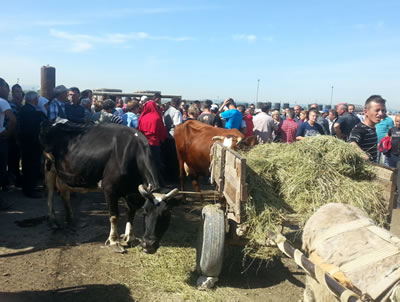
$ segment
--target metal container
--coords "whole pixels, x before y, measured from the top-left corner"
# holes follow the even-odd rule
[[[55,87],[56,79],[56,70],[54,67],[48,66],[42,66],[41,69],[41,85],[40,92],[41,96],[42,96],[50,100],[53,96],[53,91]]]

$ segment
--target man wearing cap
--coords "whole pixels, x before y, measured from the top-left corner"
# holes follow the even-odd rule
[[[58,118],[57,117],[66,119],[67,118],[65,110],[65,105],[67,104],[68,100],[68,90],[64,85],[60,85],[54,88],[54,97],[52,101],[50,103],[49,108],[48,117],[50,121],[54,121]]]

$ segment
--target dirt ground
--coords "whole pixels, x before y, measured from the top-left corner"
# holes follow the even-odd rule
[[[155,255],[146,255],[137,247],[129,248],[127,254],[115,254],[103,245],[109,233],[108,212],[101,193],[73,194],[74,211],[78,227],[71,229],[67,228],[55,231],[49,228],[46,218],[47,212],[46,198],[34,199],[25,198],[19,190],[4,195],[12,204],[9,210],[0,212],[0,302],[35,302],[94,301],[98,302],[109,301],[133,302],[137,301],[301,301],[305,275],[291,260],[286,258],[270,263],[260,260],[242,263],[241,247],[228,246],[222,273],[215,289],[204,293],[195,288],[196,275],[195,270],[195,246],[199,223],[199,204],[195,202],[182,203],[173,208],[171,226],[161,242],[161,247]],[[190,265],[183,268],[184,279],[180,279],[172,273],[168,273],[168,268],[179,266],[184,262],[182,254]],[[63,218],[63,206],[57,196],[56,208],[59,213],[59,220]],[[136,221],[136,234],[140,236],[141,217],[139,212]],[[165,269],[161,276],[155,270],[165,265]],[[173,282],[174,287],[169,288],[162,280]],[[118,231],[123,232],[123,217]],[[176,253],[177,259],[172,258]]]

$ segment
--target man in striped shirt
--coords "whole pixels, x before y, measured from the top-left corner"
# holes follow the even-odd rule
[[[365,101],[364,116],[365,116],[364,121],[356,125],[351,132],[349,138],[349,142],[357,146],[366,153],[371,161],[376,162],[378,153],[377,146],[378,141],[376,132],[375,125],[380,122],[385,115],[386,109],[385,105],[386,101],[385,99],[378,95],[372,95]]]

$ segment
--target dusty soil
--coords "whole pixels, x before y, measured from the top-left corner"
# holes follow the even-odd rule
[[[0,301],[26,302],[103,301],[234,301],[300,301],[304,285],[304,273],[289,259],[267,263],[261,260],[242,262],[241,247],[228,245],[222,273],[215,289],[206,293],[198,291],[195,287],[196,276],[195,269],[195,246],[199,223],[199,210],[202,206],[195,202],[190,202],[174,207],[171,227],[161,242],[162,246],[155,255],[146,255],[137,247],[130,247],[126,255],[116,254],[103,246],[109,231],[107,208],[101,193],[73,194],[74,212],[76,216],[77,227],[73,229],[67,228],[55,231],[49,228],[46,219],[47,207],[45,198],[39,199],[25,198],[19,190],[4,195],[12,204],[9,210],[0,212]],[[190,264],[185,277],[182,281],[171,272],[183,262],[182,255],[187,255]],[[154,276],[154,270],[164,264],[168,272],[161,276]],[[56,208],[59,213],[59,220],[63,219],[63,206],[57,197]],[[136,233],[140,236],[141,217],[139,212],[136,221]],[[170,288],[163,285],[162,280],[174,281],[174,287]],[[170,260],[171,254],[176,253],[178,259]],[[122,216],[119,232],[124,229]],[[170,274],[167,269],[172,266]]]

